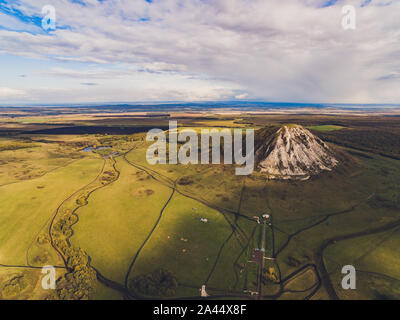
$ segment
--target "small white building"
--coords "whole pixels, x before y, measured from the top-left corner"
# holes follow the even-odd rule
[[[253,218],[258,222],[256,223],[260,224],[260,220],[258,216],[253,216]]]
[[[206,291],[206,287],[207,286],[203,285],[200,291],[201,291],[201,297],[208,297],[209,296]]]

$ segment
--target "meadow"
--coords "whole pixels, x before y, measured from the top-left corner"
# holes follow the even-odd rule
[[[253,295],[262,280],[263,299],[400,299],[398,263],[400,192],[399,184],[400,172],[399,160],[382,155],[380,151],[366,150],[331,143],[341,164],[336,169],[305,181],[287,181],[271,180],[259,172],[243,177],[234,175],[234,165],[148,165],[145,152],[151,143],[144,141],[145,133],[125,134],[28,134],[24,132],[12,137],[0,137],[0,168],[0,290],[3,299],[43,299],[46,293],[40,289],[40,265],[51,263],[59,267],[59,281],[61,288],[70,288],[71,275],[76,278],[72,283],[73,291],[61,290],[49,298],[133,299],[150,298],[170,299],[187,297],[199,298],[201,285],[206,285],[211,298],[255,299]],[[242,116],[234,119],[185,119],[182,126],[195,128],[219,126],[228,127],[261,127],[268,124],[276,125],[284,121],[276,116],[269,117]],[[339,117],[330,123],[325,119],[300,117],[300,119],[286,119],[286,123],[300,122],[321,135],[337,132],[349,132],[360,123]],[[358,271],[359,287],[353,292],[341,289],[341,265],[354,265]],[[260,279],[256,262],[252,262],[252,250],[264,246],[269,259],[265,264]],[[168,290],[160,292],[148,289],[158,285],[158,272],[168,278]],[[266,242],[262,243],[263,225],[256,222],[265,214],[271,215],[265,230]],[[165,125],[165,119],[151,117],[151,122]],[[138,125],[141,120],[135,119],[131,125]],[[96,119],[95,125],[102,125],[101,121]],[[88,153],[81,151],[90,146]]]

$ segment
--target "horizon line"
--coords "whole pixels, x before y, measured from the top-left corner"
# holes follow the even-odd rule
[[[0,108],[8,108],[51,107],[86,107],[84,106],[91,107],[124,106],[148,106],[155,105],[153,106],[162,105],[191,105],[196,104],[200,105],[213,104],[219,105],[230,104],[236,105],[245,104],[265,104],[276,105],[301,106],[337,107],[344,106],[367,106],[400,107],[400,103],[340,103],[318,102],[299,102],[277,101],[255,100],[245,100],[241,101],[233,100],[220,100],[198,101],[195,100],[191,101],[182,101],[178,100],[176,101],[142,101],[120,102],[116,101],[106,102],[93,102],[65,103],[22,103],[0,104]]]

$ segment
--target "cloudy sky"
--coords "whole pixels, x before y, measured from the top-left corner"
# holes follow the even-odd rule
[[[65,103],[110,102],[251,100],[293,102],[348,103],[400,103],[400,0],[177,0],[0,0],[0,105],[15,103]],[[356,12],[356,30],[344,30],[342,26],[344,5],[354,5]],[[53,5],[56,15],[56,30],[44,30],[42,24],[44,5]]]

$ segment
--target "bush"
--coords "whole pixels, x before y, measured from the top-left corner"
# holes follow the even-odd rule
[[[37,242],[39,245],[43,245],[46,244],[50,242],[49,236],[46,234],[42,234],[37,238]]]
[[[87,199],[86,196],[83,196],[79,198],[76,201],[76,202],[79,206],[83,206],[87,205],[88,201],[87,203]]]
[[[179,179],[178,182],[179,185],[184,185],[182,186],[193,184],[193,180],[189,177],[183,177]]]
[[[16,276],[9,280],[8,282],[4,287],[2,291],[2,295],[7,297],[16,296],[28,286],[28,282],[25,278],[24,276]]]
[[[174,295],[178,286],[177,280],[174,275],[170,272],[161,268],[150,274],[142,275],[135,278],[130,282],[129,288],[134,291],[142,295],[151,296],[170,296]]]
[[[291,256],[289,256],[287,262],[288,265],[293,267],[297,267],[301,265],[301,261],[300,261],[297,259]]]

